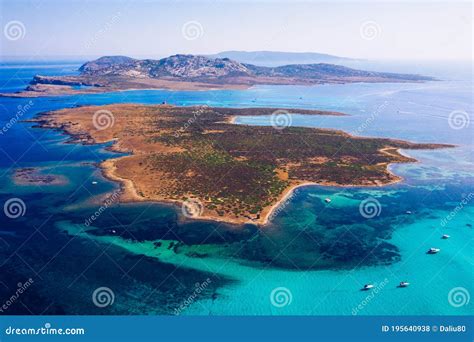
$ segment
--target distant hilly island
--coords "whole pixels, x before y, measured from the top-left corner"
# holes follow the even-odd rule
[[[331,63],[291,64],[276,66],[265,66],[242,62],[227,57],[217,58],[205,56],[179,54],[160,59],[137,59],[125,56],[106,56],[84,63],[79,69],[80,74],[73,76],[35,76],[25,91],[13,94],[1,94],[5,96],[19,96],[23,97],[115,91],[133,89],[205,90],[214,89],[244,89],[254,85],[262,84],[271,85],[312,85],[330,83],[379,82],[416,82],[432,80],[433,78],[419,75],[368,71],[355,69]],[[311,54],[305,55],[261,52],[269,56],[273,56],[277,59],[291,56],[301,58],[317,57],[326,58],[339,58],[331,55]],[[258,58],[258,53],[249,53],[235,52],[243,58]]]

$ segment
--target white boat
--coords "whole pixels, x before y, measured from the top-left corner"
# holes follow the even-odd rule
[[[439,248],[430,248],[428,252],[430,254],[435,254],[441,251],[440,250]]]
[[[400,281],[399,287],[408,287],[410,284],[411,283],[402,281],[401,283]]]
[[[375,286],[372,284],[365,284],[363,288],[363,290],[368,290],[373,288]]]
[[[406,211],[406,214],[412,214],[412,211]]]
[[[325,202],[328,203],[332,202],[331,201],[331,199],[329,198],[325,198]]]
[[[443,236],[442,234],[442,239],[446,239],[450,238],[450,235],[444,234]]]
[[[94,185],[98,184],[98,182],[96,181],[92,181],[93,186]]]

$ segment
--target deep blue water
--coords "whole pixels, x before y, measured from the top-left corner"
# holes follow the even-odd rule
[[[315,87],[261,86],[242,91],[185,92],[181,91],[132,91],[102,94],[24,99],[0,98],[0,109],[0,203],[19,197],[26,205],[25,215],[15,219],[0,214],[0,238],[1,268],[0,298],[8,299],[20,284],[32,277],[34,283],[6,313],[89,314],[173,314],[196,290],[196,284],[208,284],[180,313],[189,314],[344,314],[472,314],[472,304],[454,305],[448,299],[451,290],[461,288],[462,293],[472,294],[474,190],[473,179],[473,82],[468,80],[450,79],[420,84],[368,84],[328,85]],[[85,227],[83,222],[99,208],[102,199],[117,190],[117,185],[103,179],[95,163],[116,155],[99,146],[84,146],[66,143],[68,138],[60,132],[35,128],[32,123],[22,122],[42,112],[79,105],[98,105],[112,103],[160,103],[164,101],[177,105],[207,104],[213,106],[312,108],[340,111],[350,115],[345,117],[291,115],[292,125],[341,129],[358,135],[396,138],[419,142],[455,143],[457,148],[431,151],[403,151],[418,159],[419,163],[392,165],[391,170],[405,179],[402,183],[380,188],[301,187],[266,228],[258,229],[253,226],[236,227],[210,222],[182,222],[175,208],[152,203],[114,205],[106,209],[90,227]],[[23,66],[11,65],[0,67],[0,92],[20,91],[34,74],[73,74],[79,65],[62,62]],[[15,185],[10,177],[16,168],[38,166],[44,174],[65,176],[67,183],[59,185]],[[99,287],[109,287],[115,295],[114,304],[102,309],[93,304],[92,293]],[[359,212],[360,203],[370,198],[379,202],[379,215],[368,219]],[[271,303],[272,290],[281,288],[293,299],[282,307]],[[455,130],[448,123],[452,111],[467,113],[466,121]],[[241,124],[269,125],[271,117],[246,117],[236,120]],[[379,291],[367,301],[368,293],[360,290],[364,283],[374,283]],[[437,255],[425,254],[429,247],[441,248]],[[412,284],[407,288],[397,288],[398,282],[407,280]],[[326,197],[333,199],[329,206],[323,201]],[[442,234],[449,234],[451,239],[441,240]]]

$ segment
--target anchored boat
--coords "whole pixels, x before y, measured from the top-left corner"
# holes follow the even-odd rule
[[[372,284],[365,284],[363,288],[363,290],[368,290],[373,288],[375,286]]]

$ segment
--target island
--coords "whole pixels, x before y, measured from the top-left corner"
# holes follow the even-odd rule
[[[255,85],[309,85],[363,82],[420,82],[433,80],[433,78],[419,75],[366,71],[354,69],[338,65],[326,63],[306,64],[295,64],[271,67],[238,62],[232,59],[178,54],[158,60],[149,59],[141,60],[123,56],[106,56],[83,64],[79,69],[79,74],[70,76],[48,76],[36,75],[24,91],[12,93],[2,93],[0,96],[15,97],[29,97],[86,94],[141,89],[196,90],[233,89],[245,89]]]
[[[55,174],[47,173],[43,173],[44,170],[41,168],[27,167],[25,168],[19,168],[15,170],[12,177],[13,181],[16,185],[34,185],[38,186],[55,185],[67,185],[68,181],[65,176]]]
[[[287,116],[292,114],[313,115],[346,115],[342,113],[313,110],[273,108],[216,108],[204,106],[187,107],[167,105],[114,104],[102,106],[83,106],[44,113],[33,119],[39,127],[58,129],[71,136],[71,142],[87,144],[113,142],[110,149],[128,154],[115,158],[100,163],[105,176],[122,184],[121,201],[154,201],[181,204],[189,202],[199,205],[192,214],[193,218],[222,221],[235,224],[252,223],[263,226],[280,202],[296,187],[311,184],[338,186],[378,186],[398,182],[401,178],[391,173],[386,166],[390,164],[416,161],[400,153],[398,149],[431,149],[447,147],[452,145],[412,143],[393,139],[355,137],[337,130],[295,127],[237,125],[232,122],[236,116],[260,115]]]

